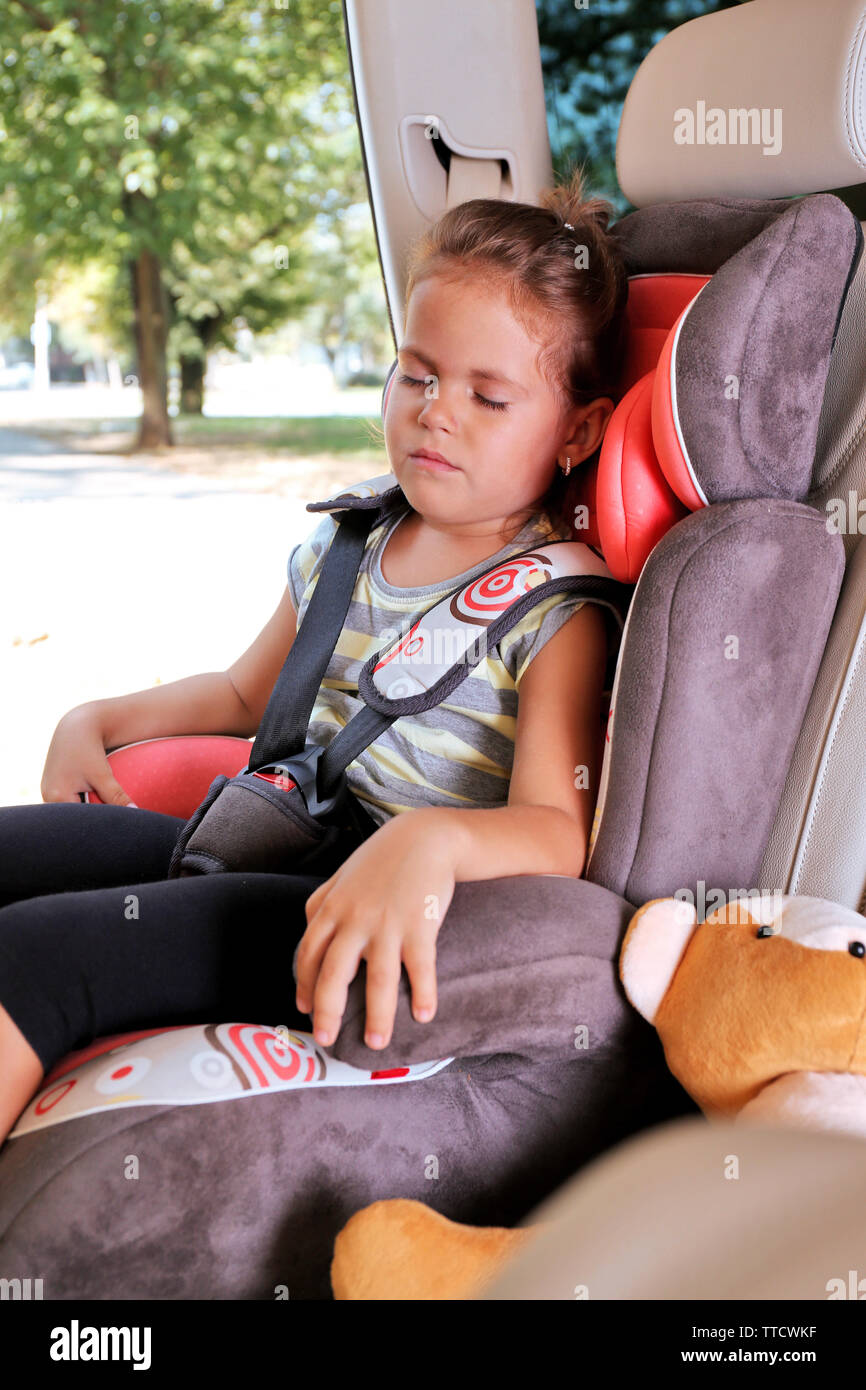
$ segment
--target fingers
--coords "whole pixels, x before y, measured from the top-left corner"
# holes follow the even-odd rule
[[[368,949],[366,971],[366,1016],[365,1041],[368,1047],[379,1049],[387,1046],[392,1034],[398,999],[401,971],[401,942],[398,935],[378,935]]]
[[[47,803],[60,802],[83,802],[97,798],[103,804],[128,806],[139,808],[109,772],[108,776],[93,776],[84,789],[67,791],[57,788],[42,790],[43,801]]]
[[[308,925],[318,910],[328,892],[333,885],[336,875],[333,875],[329,878],[324,880],[308,897],[305,904],[305,912]]]
[[[314,936],[303,954],[299,951],[297,964],[298,976],[296,1003],[301,1012],[312,1012],[314,1037],[324,1047],[334,1042],[341,1026],[349,988],[357,973],[366,948],[366,1016],[365,1041],[370,1048],[381,1049],[390,1041],[396,1012],[401,974],[401,942],[399,936],[379,934],[370,942],[363,933],[337,932],[334,925],[326,935]],[[426,1002],[431,996],[430,985],[426,983],[423,996]],[[435,987],[431,993],[435,1009]]]
[[[363,935],[342,932],[331,937],[324,954],[316,981],[313,999],[313,1029],[316,1040],[323,1046],[328,1046],[335,1041],[343,1017],[349,985],[358,971],[365,942]]]
[[[93,788],[103,803],[130,806],[135,806],[130,797],[108,769],[104,774],[93,779]]]
[[[301,1012],[311,1013],[318,978],[324,957],[337,929],[337,922],[331,915],[318,913],[324,898],[323,891],[331,881],[326,879],[308,898],[305,905],[307,928],[299,944],[295,962],[296,980],[296,1006]]]
[[[419,1023],[431,1020],[438,1008],[435,934],[428,931],[397,929],[382,920],[372,923],[368,914],[361,916],[351,909],[347,912],[333,877],[320,885],[306,900],[307,928],[295,956],[297,1010],[313,1015],[313,1034],[322,1047],[333,1044],[342,1024],[349,987],[357,974],[362,959],[366,960],[366,1008],[365,1043],[372,1049],[384,1049],[391,1040],[398,1003],[402,966],[405,962],[411,989],[413,1016]]]
[[[428,936],[413,935],[404,942],[403,951],[403,959],[410,982],[413,1016],[417,1022],[426,1022],[434,1017],[438,1004],[437,989],[435,941]]]
[[[323,913],[319,915],[328,895],[337,884],[340,874],[340,869],[321,883],[307,898],[305,904],[306,930],[299,945],[295,966],[296,980],[296,1007],[302,1012],[311,1012],[316,979],[325,951],[337,928],[336,914]]]
[[[64,785],[62,779],[47,783],[44,778],[39,789],[43,802],[47,804],[77,802],[84,799],[85,792],[70,789],[68,785]],[[80,781],[83,781],[87,791],[92,790],[91,785],[84,776]]]

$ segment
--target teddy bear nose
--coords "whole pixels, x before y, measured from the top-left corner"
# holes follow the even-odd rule
[[[854,956],[861,958],[866,954],[866,946],[861,940],[854,940],[849,943],[848,951]]]

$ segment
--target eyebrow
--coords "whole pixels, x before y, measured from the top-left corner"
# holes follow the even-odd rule
[[[469,375],[473,378],[484,381],[496,381],[513,389],[523,395],[527,394],[526,389],[519,383],[500,372],[494,370],[482,368],[471,369]],[[405,353],[413,356],[435,373],[435,364],[428,356],[415,347],[409,344],[404,344],[399,350],[398,354]]]

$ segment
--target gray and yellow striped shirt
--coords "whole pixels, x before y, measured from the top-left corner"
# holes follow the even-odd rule
[[[513,758],[519,688],[523,676],[534,656],[585,601],[576,596],[560,592],[539,603],[494,647],[444,701],[429,711],[399,718],[347,767],[348,784],[379,826],[401,810],[432,806],[491,808],[506,805]],[[308,738],[324,747],[364,704],[358,693],[358,674],[367,660],[446,594],[513,554],[552,539],[574,539],[566,531],[554,529],[545,513],[527,522],[507,546],[460,575],[424,587],[398,588],[385,581],[380,559],[392,531],[409,510],[408,504],[390,512],[369,534],[346,620],[312,710]],[[287,580],[300,626],[338,522],[327,513],[307,538],[290,552]]]

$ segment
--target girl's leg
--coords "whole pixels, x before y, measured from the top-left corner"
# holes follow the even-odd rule
[[[99,1037],[140,1027],[235,1020],[268,1023],[309,1030],[310,1018],[296,1011],[292,956],[306,928],[305,901],[324,879],[319,876],[232,873],[147,882],[24,898],[0,909],[0,1143],[38,1086],[41,1076],[67,1053]],[[108,808],[122,815],[128,808]]]
[[[44,1074],[40,1059],[5,1009],[0,1004],[0,1145],[14,1124],[16,1119],[38,1087]]]
[[[0,907],[24,898],[66,891],[82,890],[164,878],[177,837],[185,820],[138,808],[80,803],[51,803],[0,807]]]
[[[24,898],[164,877],[175,841],[185,820],[135,808],[73,803],[53,803],[0,807],[0,908]],[[0,1001],[0,1143],[43,1078],[43,1066],[39,1056]]]

